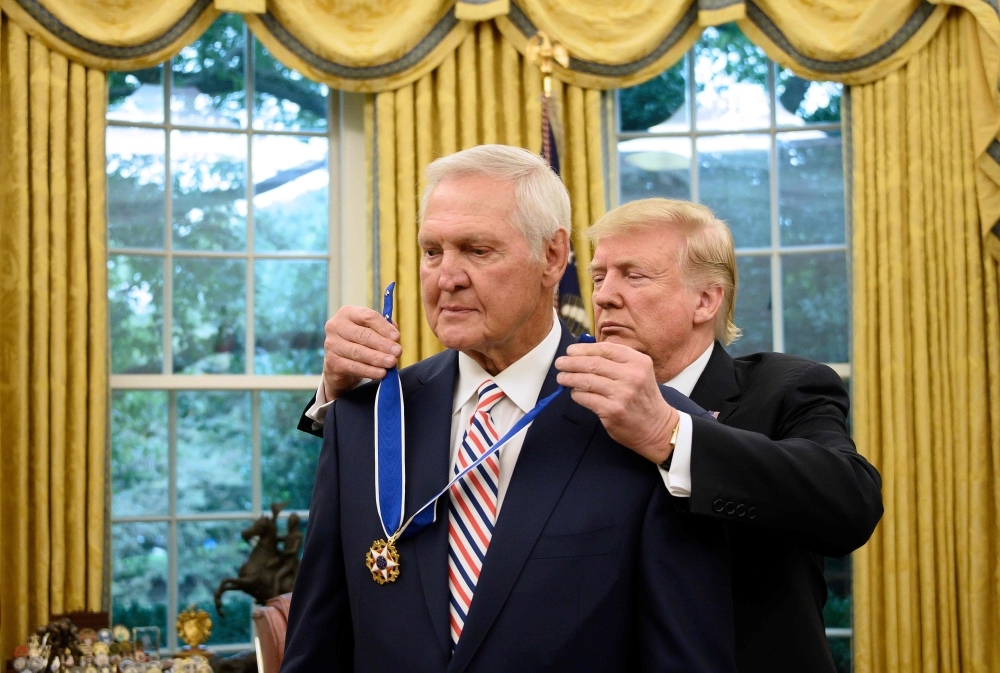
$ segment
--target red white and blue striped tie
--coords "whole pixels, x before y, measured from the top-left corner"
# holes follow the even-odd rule
[[[500,471],[498,454],[493,454],[450,488],[449,525],[449,563],[450,615],[452,646],[456,645],[462,632],[496,521]],[[464,437],[454,468],[455,475],[474,461],[500,438],[489,411],[506,395],[493,381],[487,380],[478,388],[478,402]]]

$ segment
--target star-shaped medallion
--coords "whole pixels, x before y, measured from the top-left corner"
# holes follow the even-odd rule
[[[392,544],[380,539],[374,542],[366,556],[366,563],[375,581],[381,584],[395,581],[399,574],[399,557],[398,553]]]

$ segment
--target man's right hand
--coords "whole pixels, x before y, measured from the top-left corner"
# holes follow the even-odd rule
[[[399,344],[400,334],[395,323],[390,323],[378,312],[370,308],[354,306],[342,306],[325,325],[323,384],[328,401],[335,399],[342,393],[353,388],[364,378],[379,380],[386,376],[386,370],[397,364],[397,359],[402,353],[402,348]]]

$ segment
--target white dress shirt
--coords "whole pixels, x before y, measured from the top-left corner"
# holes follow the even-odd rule
[[[535,406],[543,384],[555,357],[561,338],[561,326],[553,310],[553,325],[546,337],[523,357],[495,376],[491,376],[470,357],[460,352],[458,356],[459,374],[454,394],[451,427],[452,467],[457,459],[467,426],[478,402],[477,390],[484,381],[491,378],[506,395],[492,408],[491,415],[497,432],[501,437],[526,413]],[[499,450],[500,472],[497,513],[500,509],[529,425],[513,437]],[[314,403],[305,414],[321,426],[325,418],[326,410],[333,401],[326,399],[324,386],[321,379]]]
[[[679,412],[679,422],[680,426],[672,456],[670,470],[660,467],[661,475],[668,490],[674,497],[691,497],[691,456],[693,436],[693,426],[691,416],[684,412]],[[674,378],[664,384],[689,397],[705,368],[714,349],[714,341],[706,351]]]
[[[502,436],[523,416],[535,406],[543,384],[557,352],[561,336],[560,322],[554,317],[552,329],[542,341],[524,356],[493,377],[470,357],[460,352],[458,357],[459,375],[454,395],[451,429],[452,451],[452,468],[457,460],[466,429],[478,403],[477,389],[489,378],[506,394],[492,409],[491,414],[497,433]],[[503,503],[505,494],[530,424],[499,449],[500,475],[498,489],[497,513]]]

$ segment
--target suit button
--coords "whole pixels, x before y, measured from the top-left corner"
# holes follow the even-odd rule
[[[734,513],[736,505],[732,502],[727,502],[725,505],[725,512],[727,515],[731,515]]]
[[[724,502],[720,499],[716,499],[713,504],[713,510],[717,513],[721,513],[724,508]]]
[[[743,517],[746,513],[746,508],[744,504],[739,504],[736,508],[736,515],[740,517]]]
[[[747,511],[747,518],[750,519],[754,519],[756,516],[756,508],[754,507],[750,507]]]

